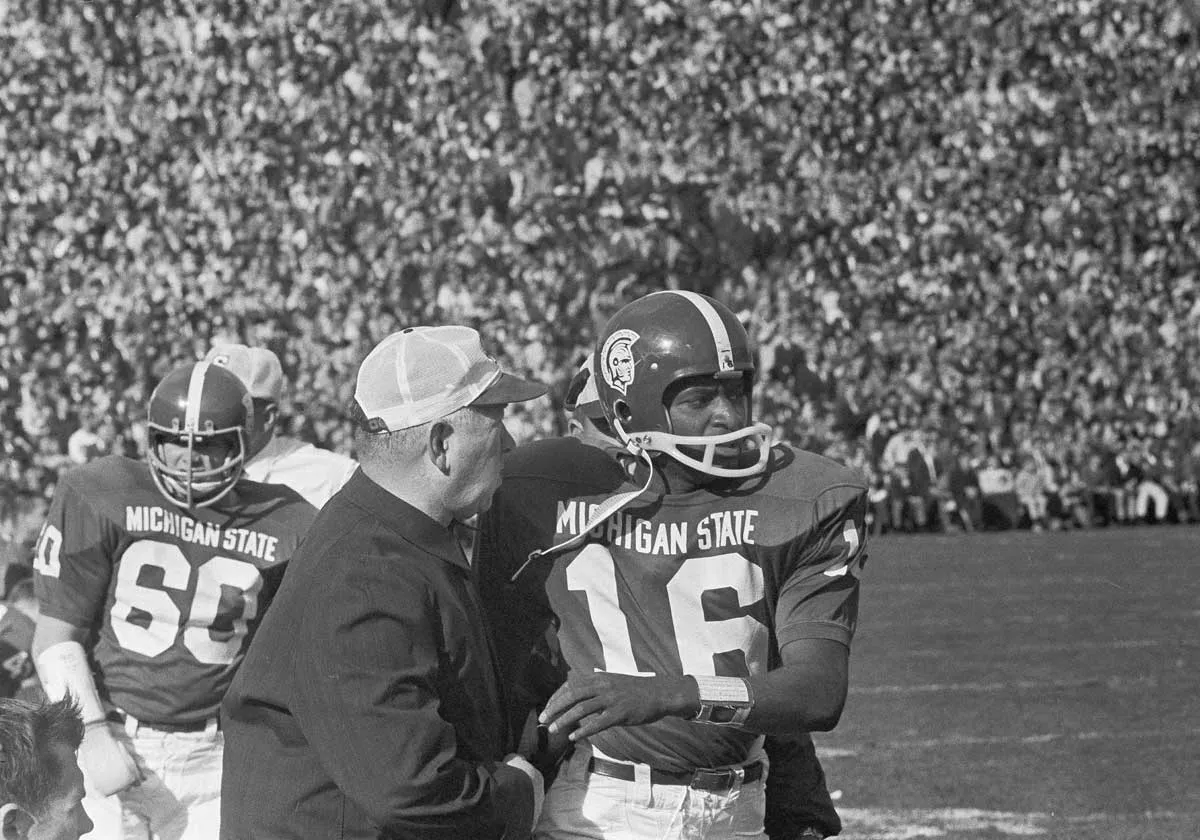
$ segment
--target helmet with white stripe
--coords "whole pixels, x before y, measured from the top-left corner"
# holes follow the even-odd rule
[[[751,394],[755,367],[747,332],[729,308],[710,297],[692,292],[667,291],[653,293],[628,304],[612,317],[598,339],[593,358],[595,380],[604,413],[621,443],[634,452],[663,453],[693,470],[720,477],[744,477],[762,473],[769,457],[771,427],[751,421]],[[707,375],[718,380],[744,378],[746,426],[723,434],[695,436],[674,434],[666,398],[669,387],[684,379]],[[720,454],[736,450],[740,457],[731,459]]]
[[[168,500],[181,507],[205,507],[213,504],[228,494],[241,477],[246,459],[246,445],[253,416],[253,406],[250,395],[239,377],[223,367],[206,362],[196,362],[174,369],[161,380],[152,393],[148,406],[149,445],[147,459],[155,484]]]

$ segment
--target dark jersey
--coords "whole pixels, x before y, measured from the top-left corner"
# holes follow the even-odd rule
[[[508,660],[505,678],[520,682],[511,660],[547,621],[557,623],[562,655],[571,670],[603,670],[630,674],[756,676],[780,664],[779,650],[797,639],[823,638],[849,645],[855,629],[860,571],[865,557],[866,482],[858,473],[817,455],[777,445],[764,476],[712,485],[685,494],[644,496],[592,529],[583,545],[531,562],[511,584],[508,580],[534,549],[544,550],[581,532],[596,504],[633,487],[613,454],[569,439],[553,439],[524,446],[510,455],[503,483],[484,522],[480,559],[484,593],[494,592],[496,618],[507,638],[500,650]],[[753,733],[668,718],[647,726],[608,729],[591,740],[605,755],[672,771],[744,762],[758,739]]]
[[[34,675],[33,663],[30,656],[34,626],[33,620],[16,608],[5,604],[0,604],[0,697],[5,698],[17,697],[22,688]]]
[[[283,573],[284,568],[317,511],[289,488],[241,480],[235,491],[215,508],[182,509],[168,502],[156,488],[145,463],[111,455],[63,474],[37,545],[34,582],[43,614],[93,632],[92,656],[100,695],[138,719],[160,723],[190,723],[215,715],[248,641]]]

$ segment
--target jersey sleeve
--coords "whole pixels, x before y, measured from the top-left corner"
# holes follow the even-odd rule
[[[529,540],[522,538],[521,530],[507,526],[519,513],[509,502],[508,495],[513,483],[510,479],[510,485],[502,488],[495,494],[491,508],[479,518],[475,561],[484,586],[499,585],[509,580],[525,561],[526,557],[521,556]]]
[[[522,507],[513,503],[513,494],[532,492],[528,482],[511,480],[497,495],[491,510],[480,518],[477,550],[473,564],[493,637],[494,652],[508,702],[506,711],[512,731],[519,733],[530,710],[541,707],[565,677],[552,640],[553,615],[545,599],[543,585],[552,565],[550,557],[527,563],[531,551],[548,547],[544,531],[553,525],[534,522]]]
[[[508,477],[494,497],[492,507],[479,519],[478,550],[480,583],[486,593],[494,586],[505,588],[509,596],[524,601],[544,600],[543,585],[552,565],[553,553],[531,559],[532,552],[544,552],[555,544],[556,497],[544,489],[548,484],[533,479]]]
[[[291,559],[303,541],[318,513],[318,508],[295,490],[294,503],[287,506],[285,514],[281,516],[279,522],[274,524],[273,531],[280,541],[275,553],[276,561],[259,569],[262,579],[262,588],[259,595],[260,612],[265,612],[273,601],[281,585]]]
[[[860,577],[866,558],[866,494],[864,488],[856,486],[837,486],[826,490],[814,500],[813,527],[799,538],[791,553],[794,560],[781,588],[775,615],[776,636],[781,650],[790,642],[808,638],[830,639],[849,646],[856,628]]]
[[[59,484],[36,545],[34,568],[35,589],[41,613],[80,628],[90,628],[106,598],[113,566],[113,559],[120,536],[117,526],[100,515],[68,473]]]

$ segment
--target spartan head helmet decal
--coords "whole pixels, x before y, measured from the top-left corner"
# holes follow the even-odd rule
[[[601,361],[602,375],[610,387],[624,395],[635,379],[635,364],[631,346],[640,338],[639,334],[631,330],[624,329],[614,332],[605,342],[601,351]]]

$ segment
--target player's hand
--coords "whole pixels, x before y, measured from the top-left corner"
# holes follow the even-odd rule
[[[698,691],[694,680],[687,677],[647,677],[601,672],[571,676],[548,701],[539,719],[547,725],[551,735],[567,731],[571,741],[580,741],[613,726],[631,726],[650,723],[671,715],[683,716],[691,706],[693,713],[698,707]]]
[[[96,722],[87,725],[78,753],[80,767],[93,790],[103,796],[111,795],[141,782],[142,777],[134,759],[127,747],[116,739],[109,730],[106,722]]]

